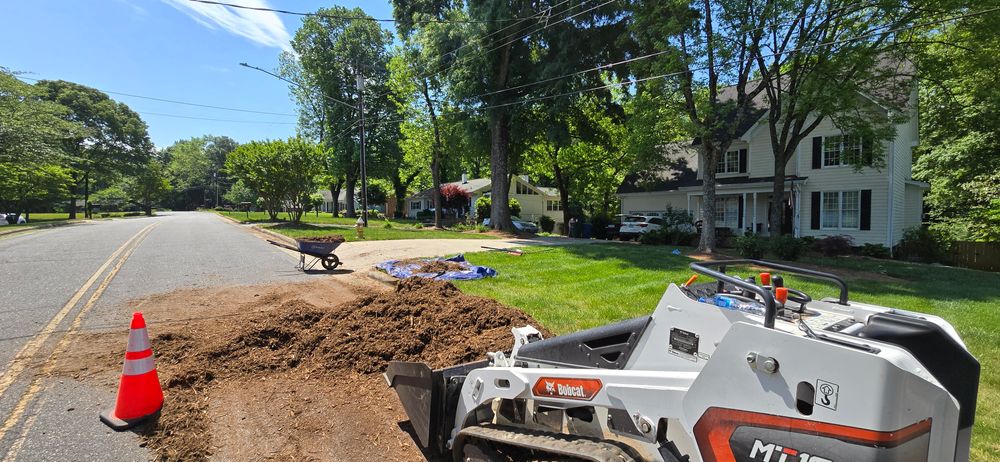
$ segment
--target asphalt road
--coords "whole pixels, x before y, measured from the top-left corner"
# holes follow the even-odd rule
[[[43,370],[67,332],[127,327],[128,301],[135,298],[185,288],[300,280],[306,276],[294,269],[294,258],[236,225],[210,213],[168,213],[155,217],[96,221],[31,232],[0,239],[0,461],[75,460],[146,460],[151,457],[134,433],[115,433],[97,421],[97,411],[113,403],[115,390],[96,389],[82,382],[64,378],[46,378]]]

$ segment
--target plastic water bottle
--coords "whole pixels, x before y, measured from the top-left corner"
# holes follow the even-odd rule
[[[704,297],[699,298],[699,302],[707,303],[715,305],[721,308],[733,310],[763,316],[765,313],[765,309],[763,305],[759,303],[742,301],[721,295],[706,298]]]

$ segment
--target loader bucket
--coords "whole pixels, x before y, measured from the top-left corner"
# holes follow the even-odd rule
[[[412,426],[420,446],[439,454],[445,454],[454,424],[455,412],[465,376],[471,371],[488,365],[487,361],[469,363],[436,370],[432,370],[426,363],[391,361],[383,375],[390,387],[395,389]]]

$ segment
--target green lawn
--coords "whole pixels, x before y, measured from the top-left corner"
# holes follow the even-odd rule
[[[669,283],[683,283],[692,273],[687,267],[691,258],[669,254],[673,247],[593,244],[561,247],[531,248],[521,257],[495,252],[466,254],[474,264],[492,266],[500,272],[497,278],[457,283],[465,292],[494,298],[526,311],[555,333],[562,334],[648,313],[653,310]],[[938,315],[952,323],[982,366],[972,460],[1000,462],[1000,408],[993,404],[1000,401],[1000,274],[901,262],[809,257],[803,260],[809,264],[858,271],[853,275],[846,276],[853,300]],[[835,296],[833,287],[788,277],[785,285],[803,289],[814,297]]]
[[[472,232],[462,232],[442,230],[435,230],[430,228],[418,229],[411,227],[399,227],[395,225],[391,228],[386,228],[371,221],[372,225],[364,230],[365,240],[433,239],[497,239],[495,235]],[[289,224],[265,225],[266,228],[293,238],[321,236],[333,234],[342,234],[347,241],[358,241],[354,226],[346,227],[319,226],[302,223],[303,224]]]
[[[328,213],[307,213],[302,216],[302,221],[306,223],[327,224],[332,224],[354,226],[357,218],[337,217],[333,217]],[[265,212],[215,212],[222,215],[246,222],[271,222],[269,215]],[[417,223],[417,220],[403,219],[391,219],[387,220],[370,217],[369,222],[370,226],[382,225],[387,221],[391,222],[394,226],[411,226]],[[279,219],[287,220],[287,215],[283,213],[278,216]]]

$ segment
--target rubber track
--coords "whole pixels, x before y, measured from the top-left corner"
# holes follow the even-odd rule
[[[466,440],[474,439],[487,441],[495,446],[513,446],[565,457],[571,457],[590,462],[635,462],[636,460],[623,449],[613,443],[581,437],[575,437],[568,435],[529,430],[512,427],[494,426],[475,426],[462,429],[457,438],[462,446],[475,443]]]

